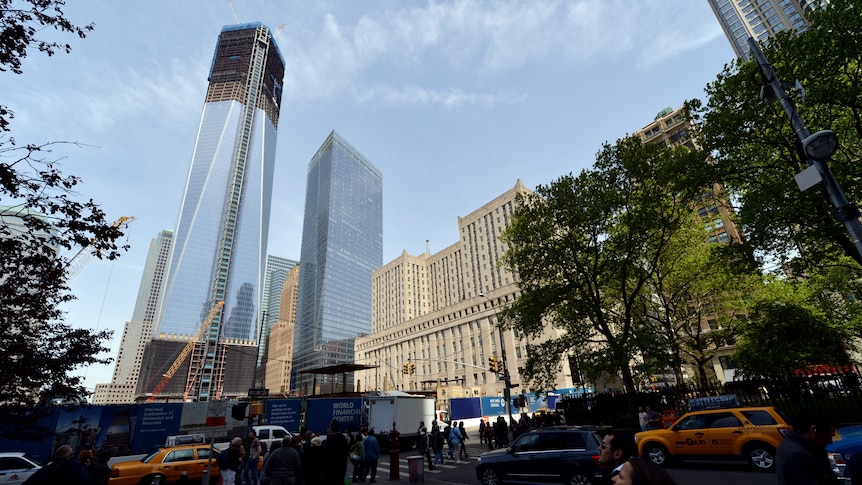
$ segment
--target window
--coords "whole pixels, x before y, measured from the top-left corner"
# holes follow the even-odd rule
[[[704,415],[693,415],[685,418],[679,422],[675,429],[680,430],[686,430],[701,429],[706,427],[706,420]]]
[[[209,459],[210,455],[210,449],[208,448],[196,448],[198,459]]]
[[[711,429],[720,428],[725,428],[740,427],[742,424],[738,418],[730,412],[724,413],[716,413],[710,416],[711,420],[710,427]]]
[[[751,425],[759,426],[768,425],[774,425],[778,424],[771,414],[765,411],[761,410],[750,410],[740,412]]]
[[[184,461],[189,461],[194,460],[194,451],[191,447],[187,449],[177,450],[169,452],[162,463],[168,463]]]

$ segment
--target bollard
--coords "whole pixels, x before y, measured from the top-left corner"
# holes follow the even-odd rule
[[[400,480],[399,459],[399,432],[393,427],[389,434],[389,445],[390,467],[390,481]]]

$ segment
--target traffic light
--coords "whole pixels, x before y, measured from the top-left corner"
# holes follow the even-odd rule
[[[410,363],[409,366],[409,374],[411,374],[411,375],[415,373],[415,363]]]
[[[408,364],[404,364],[403,366],[402,373],[406,375],[410,374],[409,373],[409,368]]]
[[[247,403],[237,403],[232,406],[231,410],[231,414],[232,418],[238,420],[242,420],[246,419],[246,413]]]
[[[489,366],[489,370],[492,372],[497,372],[499,364],[497,361],[495,356],[491,356],[488,358]]]

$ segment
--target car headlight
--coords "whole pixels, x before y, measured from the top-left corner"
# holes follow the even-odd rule
[[[477,466],[481,464],[482,460],[482,457],[480,456],[477,461]]]

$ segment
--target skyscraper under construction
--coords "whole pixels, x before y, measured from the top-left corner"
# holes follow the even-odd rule
[[[261,292],[265,260],[284,61],[276,45],[272,32],[261,23],[224,26],[219,36],[209,75],[209,84],[176,229],[159,317],[145,355],[137,395],[160,400],[174,398],[205,400],[245,394],[252,381],[256,358]],[[173,363],[178,366],[168,380],[164,377]],[[221,300],[225,303],[220,310],[214,311]]]

